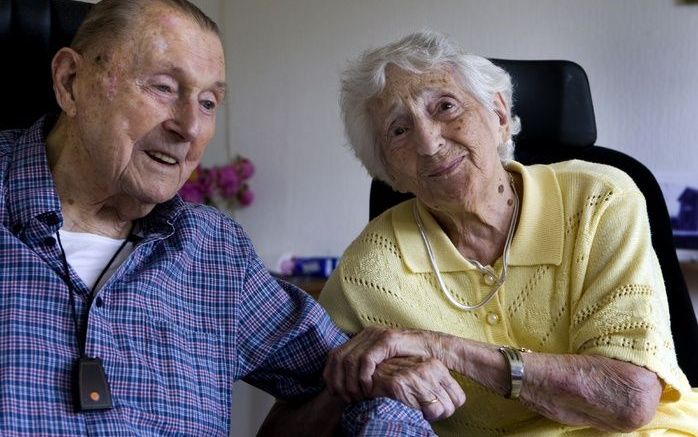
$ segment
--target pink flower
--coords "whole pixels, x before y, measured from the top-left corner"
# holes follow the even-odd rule
[[[193,182],[187,181],[182,187],[179,191],[180,196],[186,201],[199,204],[203,203],[205,199],[205,195],[202,188],[201,184],[197,182]]]
[[[214,170],[200,167],[197,181],[200,189],[206,198],[210,198],[213,196],[215,175]]]
[[[255,170],[254,166],[250,160],[246,158],[238,158],[234,165],[237,173],[242,180],[246,180],[250,178],[254,175]]]
[[[217,185],[223,197],[228,198],[234,198],[241,185],[241,181],[233,165],[227,165],[218,168],[216,176],[217,181]]]
[[[225,200],[229,207],[247,207],[254,201],[254,194],[243,181],[250,178],[255,173],[254,165],[246,158],[237,157],[235,161],[226,165],[209,168],[198,166],[192,173],[187,181],[179,191],[180,196],[186,201],[194,203],[204,203],[215,206],[219,206],[219,201]]]
[[[252,204],[254,200],[254,194],[249,188],[246,183],[238,193],[238,200],[242,206],[248,206]]]

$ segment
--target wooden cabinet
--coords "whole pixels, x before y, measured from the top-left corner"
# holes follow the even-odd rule
[[[324,278],[301,276],[287,276],[274,273],[273,275],[277,278],[281,279],[294,285],[302,289],[316,299],[319,297],[320,293],[326,282],[326,279]]]

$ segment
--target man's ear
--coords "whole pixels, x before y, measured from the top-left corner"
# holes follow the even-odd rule
[[[52,71],[53,87],[57,102],[65,114],[70,117],[74,117],[76,113],[75,91],[74,86],[77,71],[82,61],[82,56],[74,50],[70,48],[64,47],[57,52],[52,61]]]

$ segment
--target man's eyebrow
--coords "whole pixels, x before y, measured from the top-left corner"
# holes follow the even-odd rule
[[[224,96],[228,93],[227,92],[228,86],[226,82],[222,81],[217,81],[214,85],[214,89]]]
[[[211,88],[220,93],[224,95],[227,93],[228,86],[225,81],[216,81]],[[168,69],[169,73],[174,75],[187,76],[185,70],[179,67],[175,66],[170,66]]]

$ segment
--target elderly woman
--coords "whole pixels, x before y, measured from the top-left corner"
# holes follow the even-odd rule
[[[416,197],[389,210],[371,222],[350,246],[319,299],[342,329],[359,335],[332,354],[324,373],[330,390],[348,401],[385,394],[422,410],[439,435],[597,435],[600,431],[698,435],[698,398],[678,366],[670,333],[668,308],[660,268],[652,248],[644,198],[628,176],[615,168],[579,161],[527,167],[513,161],[513,137],[521,130],[518,118],[512,115],[512,86],[508,74],[482,57],[467,54],[439,33],[421,32],[365,54],[344,73],[340,102],[350,144],[370,174]]]

